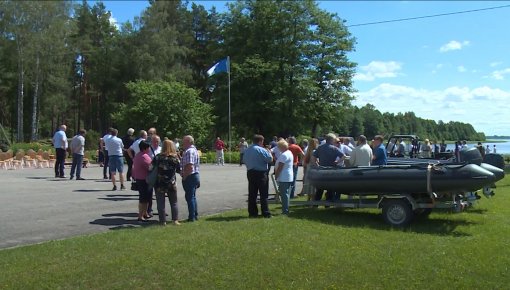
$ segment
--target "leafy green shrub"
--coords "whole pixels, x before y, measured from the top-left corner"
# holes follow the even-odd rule
[[[224,152],[225,163],[239,164],[240,160],[240,153],[236,151],[232,152],[228,152]],[[216,162],[216,152],[214,151],[211,151],[207,152],[203,152],[201,157],[205,157],[207,159],[207,163],[211,163],[215,164]]]
[[[87,133],[85,137],[85,149],[88,150],[97,150],[98,146],[99,138],[101,138],[100,134],[96,131],[92,130],[87,130]]]
[[[94,163],[96,163],[98,157],[98,153],[97,150],[86,150],[85,153],[85,157],[89,159],[89,162]]]
[[[14,153],[20,150],[27,151],[30,149],[37,151],[40,149],[46,151],[53,148],[53,147],[50,143],[49,145],[44,143],[36,142],[32,142],[30,143],[16,143],[12,144],[11,148]]]

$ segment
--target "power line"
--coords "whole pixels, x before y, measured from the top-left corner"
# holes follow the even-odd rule
[[[485,8],[470,10],[460,11],[456,12],[444,13],[431,15],[414,17],[404,18],[389,20],[373,22],[356,24],[351,25],[347,25],[347,27],[355,27],[373,25],[387,23],[398,22],[414,20],[428,18],[432,18],[436,17],[453,15],[477,12],[489,10],[493,10],[497,9],[508,8],[510,7],[510,5],[502,5],[504,6],[500,6]]]

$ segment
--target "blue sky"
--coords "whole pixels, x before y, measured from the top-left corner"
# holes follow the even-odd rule
[[[393,113],[412,111],[419,117],[436,120],[470,122],[477,131],[482,131],[489,135],[510,135],[510,118],[505,117],[510,111],[510,60],[508,56],[510,48],[510,7],[492,10],[407,21],[355,27],[350,27],[349,31],[357,40],[356,51],[349,55],[351,59],[358,64],[354,85],[357,90],[355,104],[360,106],[370,103],[376,106],[380,111]],[[336,13],[349,25],[470,10],[509,5],[510,1],[324,1],[320,1],[320,7],[325,10]],[[118,23],[133,20],[149,3],[145,1],[103,1]],[[225,10],[225,1],[194,1],[208,8],[215,6],[220,12]]]

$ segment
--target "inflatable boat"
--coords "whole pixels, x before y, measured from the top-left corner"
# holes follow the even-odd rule
[[[322,167],[312,167],[307,172],[311,184],[317,188],[325,190],[331,190],[343,193],[367,194],[409,194],[416,193],[469,192],[477,190],[494,183],[498,177],[490,171],[475,164],[409,164],[405,165],[394,165],[344,168]],[[499,169],[492,167],[488,169]]]

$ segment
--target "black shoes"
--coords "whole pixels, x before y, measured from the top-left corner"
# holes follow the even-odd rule
[[[124,185],[122,184],[121,183],[121,188],[119,189],[124,190],[126,189]]]
[[[112,191],[116,191],[117,190],[117,186],[115,185],[114,184]]]
[[[85,180],[85,179],[81,177],[77,177],[76,180]]]

